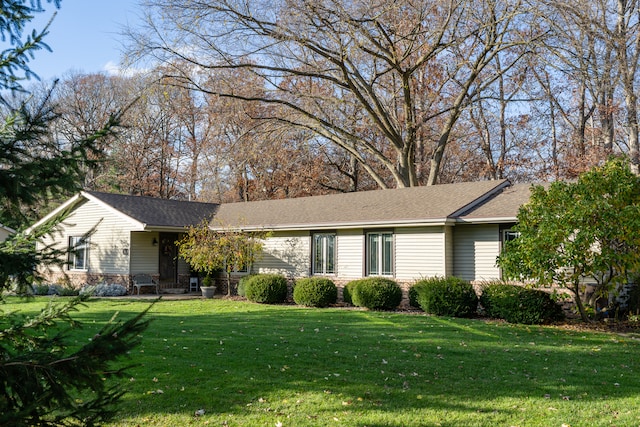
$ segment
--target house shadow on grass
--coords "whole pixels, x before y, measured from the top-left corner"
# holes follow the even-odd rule
[[[556,417],[570,424],[580,424],[580,417],[591,417],[600,411],[615,411],[616,402],[639,398],[640,383],[634,374],[640,367],[640,342],[603,334],[567,331],[551,327],[532,327],[406,314],[333,309],[308,309],[292,306],[265,306],[236,301],[160,301],[149,314],[153,320],[131,360],[139,366],[130,369],[121,413],[126,416],[151,417],[188,414],[202,408],[214,423],[230,417],[288,419],[284,425],[324,425],[338,418],[336,425],[399,426],[462,425],[497,425],[526,424],[527,416]],[[116,305],[123,319],[135,314],[145,303],[121,301]],[[88,313],[85,320],[96,319],[95,313]]]

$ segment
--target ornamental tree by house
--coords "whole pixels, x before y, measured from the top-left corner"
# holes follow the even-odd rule
[[[225,271],[227,283],[227,295],[231,296],[231,273],[250,267],[262,250],[262,240],[268,236],[267,232],[262,230],[252,231],[244,231],[235,227],[221,224],[213,226],[206,220],[197,226],[190,227],[182,239],[176,242],[180,255],[194,270],[203,272],[209,276],[216,271]]]
[[[616,291],[629,280],[629,275],[640,271],[640,178],[632,173],[627,160],[613,159],[605,164],[581,175],[577,182],[554,182],[547,188],[533,185],[530,201],[519,209],[516,231],[520,233],[518,238],[506,243],[505,249],[498,259],[498,264],[509,279],[534,279],[539,286],[559,285],[570,290],[583,320],[589,321],[586,307],[594,305],[596,300]],[[594,292],[586,293],[585,278],[593,278],[596,282]]]

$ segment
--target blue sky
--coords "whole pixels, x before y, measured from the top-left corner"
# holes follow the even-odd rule
[[[43,50],[36,52],[36,58],[30,62],[30,68],[44,80],[60,77],[71,70],[86,73],[108,71],[117,65],[121,60],[122,38],[119,34],[123,25],[135,24],[138,19],[138,9],[136,0],[62,0],[60,8],[50,28],[50,32],[46,39],[53,52]],[[34,25],[40,28],[49,20],[56,9],[53,4],[42,1],[43,6],[47,11],[39,15]]]

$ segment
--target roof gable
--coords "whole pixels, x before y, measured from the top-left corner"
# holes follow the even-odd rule
[[[491,196],[481,203],[467,210],[458,216],[459,222],[516,222],[520,207],[528,202],[530,198],[532,184],[516,184],[505,188]]]

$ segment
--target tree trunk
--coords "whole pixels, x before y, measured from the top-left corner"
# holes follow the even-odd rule
[[[578,309],[580,315],[582,320],[586,323],[591,323],[592,321],[587,314],[580,295],[580,284],[578,279],[576,279],[573,284],[574,300]]]

